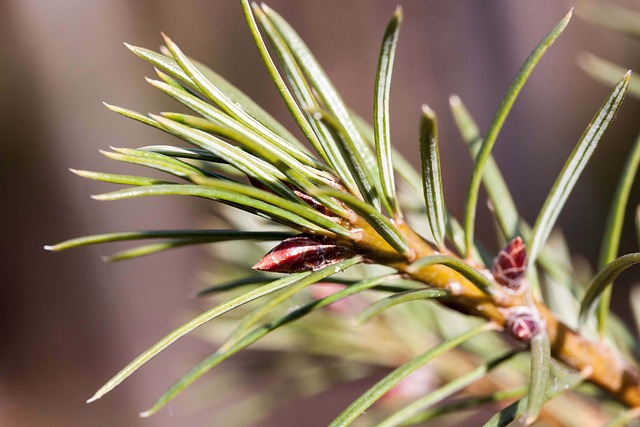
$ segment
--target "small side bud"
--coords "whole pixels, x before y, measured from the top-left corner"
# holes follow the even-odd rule
[[[494,259],[491,269],[491,272],[496,282],[513,290],[519,290],[523,279],[526,273],[527,261],[527,257],[526,248],[520,236],[518,236],[508,243],[498,254]]]
[[[527,309],[520,309],[511,313],[508,318],[506,327],[509,334],[516,340],[522,342],[528,342],[540,331],[541,325],[539,317]]]
[[[313,209],[324,215],[331,217],[335,217],[337,215],[317,200],[311,196],[288,183],[283,183],[291,190],[304,202]],[[257,180],[249,176],[249,181],[251,185],[262,190],[272,192],[267,187]],[[344,187],[339,184],[338,182],[328,178],[323,179],[327,186],[344,191]]]
[[[314,271],[343,260],[354,255],[353,250],[344,244],[337,243],[333,240],[327,237],[302,234],[297,236],[291,237],[284,240],[269,252],[257,263],[252,268],[258,270],[274,272],[293,273],[312,270]]]

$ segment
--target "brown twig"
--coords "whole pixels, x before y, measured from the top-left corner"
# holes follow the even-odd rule
[[[443,265],[428,265],[416,271],[411,271],[407,268],[414,260],[439,253],[433,247],[404,223],[396,224],[403,234],[412,251],[409,258],[402,258],[361,219],[355,219],[352,224],[363,230],[357,243],[372,260],[392,267],[411,278],[433,287],[455,291],[451,298],[444,300],[444,304],[461,312],[484,318],[504,329],[506,325],[508,313],[515,308],[530,306],[528,293],[498,292],[494,295],[487,295],[459,273]],[[621,359],[604,341],[591,341],[558,320],[548,307],[540,300],[534,303],[550,340],[552,356],[571,368],[583,373],[586,379],[631,408],[640,407],[640,378],[637,369]]]

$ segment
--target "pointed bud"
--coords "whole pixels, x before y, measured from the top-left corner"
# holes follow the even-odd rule
[[[513,290],[518,290],[526,273],[527,259],[526,248],[520,236],[518,236],[506,245],[498,254],[494,259],[491,270],[496,282]]]
[[[507,320],[507,331],[515,340],[522,342],[528,342],[540,331],[540,321],[537,316],[527,309],[521,309],[511,313]]]
[[[317,270],[343,260],[354,255],[352,249],[343,244],[336,243],[335,241],[327,237],[302,234],[297,236],[291,237],[284,240],[269,252],[257,263],[252,268],[258,270],[274,272],[293,273],[312,270]]]

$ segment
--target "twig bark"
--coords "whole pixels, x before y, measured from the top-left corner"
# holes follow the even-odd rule
[[[368,255],[372,261],[385,264],[396,269],[411,278],[433,287],[450,290],[452,296],[442,301],[446,306],[467,314],[484,318],[504,329],[506,325],[508,313],[515,308],[531,306],[529,293],[514,294],[498,289],[495,295],[487,295],[456,271],[441,265],[429,265],[417,271],[409,271],[408,266],[417,259],[439,253],[433,247],[404,223],[397,224],[407,241],[412,251],[409,259],[400,258],[364,221],[356,219],[353,224],[362,229],[361,238],[357,243]],[[640,407],[640,376],[636,367],[623,360],[603,341],[591,341],[561,322],[542,301],[536,300],[534,304],[550,339],[553,358],[582,373],[586,379],[608,393],[616,399],[632,408]]]

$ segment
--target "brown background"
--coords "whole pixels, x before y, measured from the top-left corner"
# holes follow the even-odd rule
[[[211,349],[193,338],[183,339],[102,400],[88,406],[83,402],[109,377],[141,351],[184,320],[190,311],[204,309],[207,305],[188,296],[202,285],[196,273],[206,258],[199,250],[185,249],[133,262],[106,265],[99,261],[108,248],[88,248],[57,254],[44,253],[41,246],[78,235],[141,228],[196,227],[210,205],[172,198],[108,203],[92,201],[88,196],[108,188],[67,173],[67,168],[132,172],[130,168],[105,160],[96,150],[110,146],[132,147],[172,142],[168,137],[112,114],[101,105],[101,100],[143,111],[167,111],[176,105],[144,83],[143,77],[154,75],[151,67],[131,54],[120,42],[155,48],[161,43],[160,30],[170,35],[187,53],[207,63],[266,106],[287,124],[291,123],[257,56],[236,1],[4,0],[0,15],[0,256],[0,426],[134,426],[215,425],[215,410],[194,409],[185,397],[149,421],[136,418],[173,380]],[[569,4],[557,1],[404,0],[405,20],[396,59],[391,105],[392,138],[405,154],[416,161],[419,106],[426,102],[439,113],[445,192],[449,207],[459,215],[471,164],[448,112],[447,97],[454,92],[462,98],[485,130],[506,88],[533,46],[568,11]],[[520,97],[498,141],[495,151],[522,214],[532,222],[565,158],[609,90],[584,74],[575,63],[578,53],[588,50],[640,71],[640,44],[576,18],[541,62]],[[273,0],[268,4],[286,17],[307,41],[346,100],[362,115],[370,116],[376,59],[384,26],[398,1],[326,0],[321,2]],[[640,124],[638,101],[629,99],[559,220],[573,248],[594,261],[608,202],[620,168]],[[304,425],[325,425],[343,404],[338,401],[327,411],[316,401],[308,401],[298,409],[287,407],[271,425],[302,425],[298,413],[315,420]],[[481,208],[477,231],[493,242],[487,214]],[[625,252],[635,250],[632,227],[626,228]],[[636,273],[621,278],[626,286],[638,278]],[[625,285],[616,290],[616,299],[624,299]],[[636,190],[631,201],[634,207],[640,199]],[[617,309],[627,311],[624,300]]]

